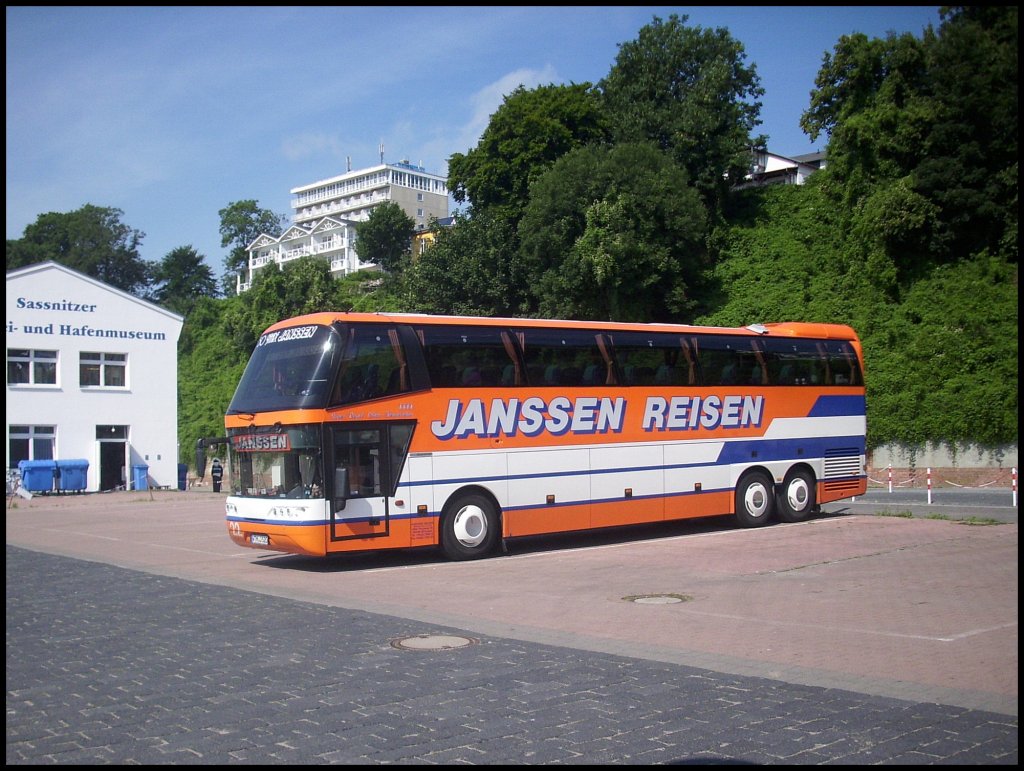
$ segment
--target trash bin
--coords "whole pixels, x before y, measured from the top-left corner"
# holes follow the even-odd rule
[[[55,460],[22,460],[17,463],[22,480],[22,487],[31,492],[49,492],[53,490],[58,472]]]
[[[142,464],[132,465],[133,485],[133,489],[138,490],[148,490],[148,465]]]
[[[178,464],[177,471],[178,469],[178,488],[181,492],[187,490],[187,478],[188,468],[187,464]]]
[[[56,460],[58,472],[58,490],[63,491],[84,491],[87,486],[88,461],[84,459]]]

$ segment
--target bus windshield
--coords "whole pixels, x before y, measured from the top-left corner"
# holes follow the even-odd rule
[[[313,409],[356,403],[408,391],[414,387],[410,377],[405,344],[395,329],[383,324],[352,325],[337,323],[331,326],[309,324],[266,332],[260,337],[229,406],[227,414],[253,414],[276,410]]]
[[[304,325],[265,333],[259,339],[228,409],[229,414],[262,412],[268,410],[296,409],[322,407],[325,401],[329,383],[341,358],[342,339],[334,328],[317,325]]]
[[[229,431],[232,451],[229,455],[231,465],[230,474],[232,495],[245,498],[323,498],[323,480],[320,430],[317,425],[283,427],[275,432],[264,431],[257,433],[246,430]]]

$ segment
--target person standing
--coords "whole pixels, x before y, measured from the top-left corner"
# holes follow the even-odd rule
[[[220,492],[224,470],[219,458],[214,458],[211,467],[211,476],[214,492]]]

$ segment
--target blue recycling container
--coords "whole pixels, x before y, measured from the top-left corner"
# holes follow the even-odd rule
[[[132,466],[133,489],[138,490],[148,490],[148,474],[149,466],[144,464],[136,464]]]
[[[17,462],[22,481],[22,487],[31,492],[49,492],[54,489],[57,473],[56,460],[24,460]]]
[[[84,459],[75,459],[61,460],[56,461],[58,472],[58,489],[62,491],[84,491],[87,486],[88,461]]]
[[[187,476],[188,468],[187,464],[178,464],[177,470],[178,472],[178,488],[181,492],[187,490]]]

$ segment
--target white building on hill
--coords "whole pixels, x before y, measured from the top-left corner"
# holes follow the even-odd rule
[[[375,206],[387,201],[397,203],[414,222],[417,231],[425,230],[432,218],[442,219],[448,216],[448,192],[445,178],[403,160],[397,163],[384,164],[344,174],[291,189],[294,223],[281,234],[261,234],[248,248],[249,257],[246,273],[238,277],[237,288],[239,294],[250,287],[255,272],[271,263],[280,266],[289,261],[307,255],[315,255],[329,261],[333,275],[340,277],[360,270],[375,269],[376,265],[361,261],[357,255],[355,223],[366,220]]]

